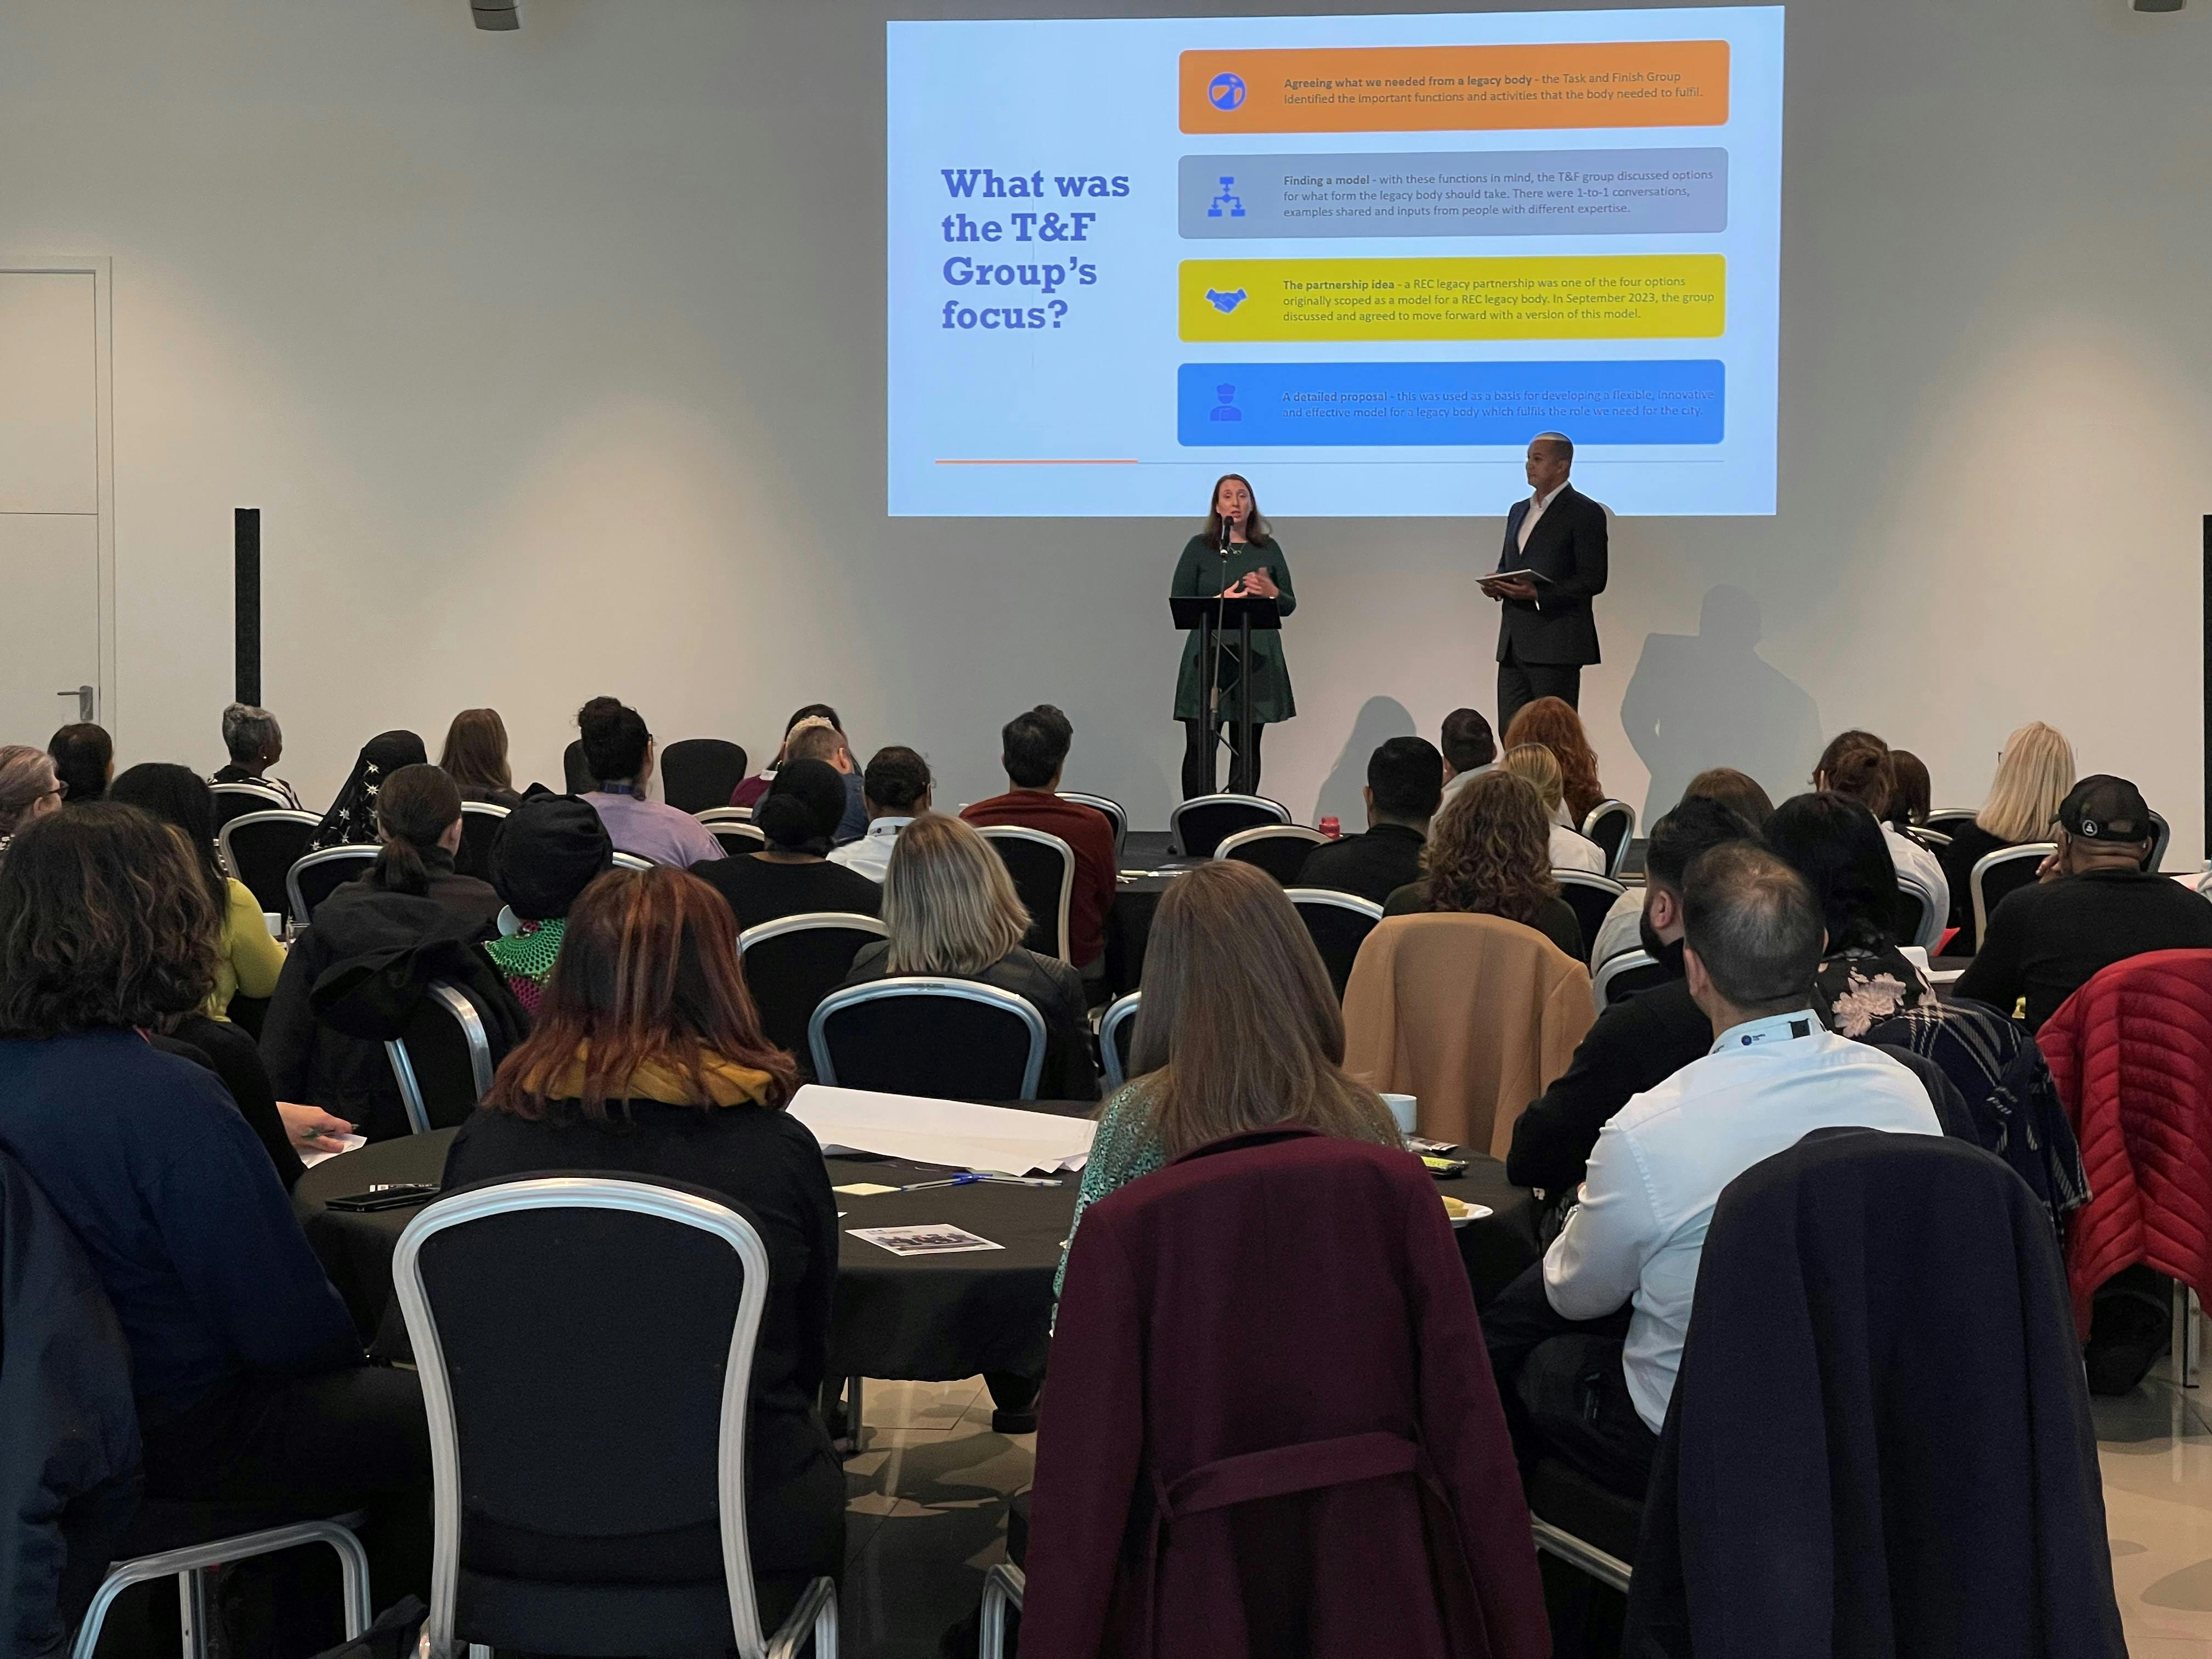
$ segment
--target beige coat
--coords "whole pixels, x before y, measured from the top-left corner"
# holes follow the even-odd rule
[[[1494,916],[1433,912],[1386,919],[1370,934],[1358,953],[1344,998],[1348,1072],[1376,1091],[1417,1096],[1421,1134],[1503,1158],[1520,1112],[1563,1073],[1595,1017],[1589,971],[1532,928]]]

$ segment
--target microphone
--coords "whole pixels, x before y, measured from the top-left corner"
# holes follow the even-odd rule
[[[1218,551],[1225,558],[1230,551],[1234,525],[1234,520],[1229,514],[1221,514]]]

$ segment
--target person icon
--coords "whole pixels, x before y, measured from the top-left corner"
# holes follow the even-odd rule
[[[1245,84],[1239,76],[1232,72],[1224,72],[1213,77],[1207,88],[1207,96],[1212,106],[1224,112],[1234,112],[1244,101],[1246,92]]]
[[[1209,411],[1209,420],[1217,422],[1243,421],[1242,412],[1234,404],[1236,387],[1233,383],[1221,383],[1215,387],[1218,404]]]

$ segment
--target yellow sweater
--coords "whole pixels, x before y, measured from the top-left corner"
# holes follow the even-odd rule
[[[252,998],[266,998],[272,995],[285,960],[283,951],[268,931],[258,898],[244,884],[234,878],[228,880],[227,904],[220,944],[216,985],[206,1010],[216,1018],[227,1018],[227,1010],[234,996],[240,993]]]

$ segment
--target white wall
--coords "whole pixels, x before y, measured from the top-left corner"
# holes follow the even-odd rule
[[[436,742],[457,707],[490,702],[507,714],[521,772],[555,780],[575,706],[603,690],[638,703],[663,738],[718,732],[763,750],[793,705],[829,698],[864,747],[906,740],[933,757],[948,802],[994,790],[997,725],[1040,698],[1066,707],[1079,733],[1070,783],[1119,793],[1143,823],[1163,823],[1181,751],[1162,593],[1184,525],[887,520],[883,489],[882,5],[848,0],[527,0],[519,36],[474,32],[461,0],[18,0],[0,13],[0,249],[112,256],[119,680],[110,709],[125,757],[218,762],[215,715],[229,694],[230,508],[264,507],[268,701],[286,722],[294,781],[325,795],[367,735],[407,724]],[[1764,613],[1763,658],[1814,702],[1820,732],[1865,725],[1929,761],[1941,804],[1978,800],[2002,735],[2029,717],[2060,724],[2088,768],[2135,775],[2191,857],[2202,846],[2199,516],[2211,507],[2211,131],[2202,97],[2212,15],[2137,16],[2115,0],[1797,0],[1789,13],[1780,516],[1621,522],[1585,702],[1612,789],[1641,803],[1647,775],[1616,714],[1648,635],[1693,635],[1709,590],[1741,588]],[[1500,535],[1493,520],[1300,522],[1283,527],[1303,601],[1289,643],[1303,716],[1268,736],[1267,787],[1296,807],[1353,816],[1365,746],[1409,716],[1426,733],[1457,703],[1491,707],[1492,620],[1468,580]],[[1787,702],[1748,661],[1705,651],[1681,672],[1731,718]],[[1794,787],[1814,756],[1770,733],[1769,785]]]

